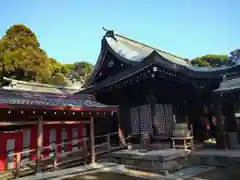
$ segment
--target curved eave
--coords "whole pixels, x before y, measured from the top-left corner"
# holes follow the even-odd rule
[[[111,46],[108,43],[106,39],[106,35],[105,35],[102,40],[100,53],[98,57],[98,59],[92,74],[90,78],[90,80],[88,86],[88,87],[91,86],[93,81],[95,77],[98,73],[101,68],[102,65],[105,59],[106,54],[109,52],[117,59],[122,62],[126,64],[128,64],[132,66],[133,65],[138,64],[138,63],[125,58],[121,56],[113,50]]]
[[[107,52],[105,39],[103,38],[101,42],[101,49],[96,63],[94,67],[94,69],[90,77],[90,82],[89,80],[88,86],[91,86],[93,81],[95,77],[99,71],[99,68],[100,70],[102,64]]]
[[[214,90],[215,93],[219,93],[232,92],[240,91],[240,78],[234,78],[232,79],[231,79],[224,81],[220,83],[219,88]]]
[[[221,93],[234,92],[240,91],[240,85],[239,87],[225,88],[219,88],[214,90],[213,92],[216,93]]]
[[[131,52],[131,46],[135,50],[139,50],[137,43],[133,41],[134,45],[130,44],[130,48],[123,50],[122,51],[121,46],[117,47],[118,40],[113,36],[107,36],[107,34],[103,37],[102,42],[101,51],[89,84],[86,89],[85,89],[80,92],[93,92],[96,87],[93,82],[94,78],[98,73],[105,59],[106,54],[109,53],[114,56],[117,60],[132,66],[129,71],[133,68],[135,72],[137,72],[136,68],[142,67],[150,65],[155,65],[169,70],[175,72],[179,73],[190,78],[197,79],[204,79],[208,80],[214,79],[220,81],[225,74],[240,72],[240,65],[235,65],[227,67],[213,67],[209,68],[203,67],[197,67],[184,63],[179,63],[175,63],[173,58],[171,58],[173,55],[163,52],[164,54],[159,54],[163,51],[157,50],[152,48],[152,49],[146,46],[147,52],[143,53],[143,55],[139,56],[134,56],[134,52]],[[97,87],[100,84],[106,86],[105,82],[101,83],[97,83]],[[112,80],[113,77],[108,77],[108,82]],[[182,62],[185,60],[178,57],[178,61],[182,60]],[[146,50],[146,49],[140,47],[141,51]],[[124,72],[118,74],[119,76],[126,73]],[[117,78],[113,81],[119,81]],[[145,45],[139,44],[139,46],[144,46]],[[128,42],[128,39],[124,40]],[[135,49],[132,46],[136,46]],[[171,60],[169,58],[168,60],[169,56]],[[114,83],[116,82],[111,82]]]
[[[121,81],[144,70],[152,66],[152,64],[145,64],[141,63],[136,66],[134,66],[130,68],[125,71],[121,72],[118,74],[114,76],[112,76],[108,78],[103,81],[96,84],[97,85],[92,85],[82,90],[75,94],[80,94],[93,93],[97,90],[108,87]]]
[[[120,61],[122,61],[124,63],[131,65],[135,65],[140,63],[141,62],[136,62],[126,58],[125,57],[120,55],[120,54],[115,51],[114,50],[110,45],[110,43],[109,45],[106,39],[105,39],[106,47],[107,51],[108,51],[116,58]],[[107,37],[103,37],[105,38]]]
[[[151,53],[147,54],[140,59],[142,60],[134,61],[131,59],[126,58],[126,56],[122,56],[121,53],[116,52],[106,40],[106,46],[108,51],[112,53],[117,59],[121,61],[129,64],[134,65],[141,63],[146,63],[150,64],[150,63],[158,65],[170,69],[168,70],[176,71],[187,76],[195,78],[221,78],[224,74],[229,73],[238,72],[240,71],[240,67],[239,65],[235,65],[226,67],[213,67],[209,68],[205,67],[201,67],[187,66],[176,63],[159,54],[156,50],[151,51]]]
[[[239,65],[228,66],[224,67],[196,67],[189,64],[182,58],[175,56],[171,54],[154,48],[135,41],[116,34],[115,35],[111,34],[111,36],[104,36],[105,41],[107,49],[110,52],[119,60],[126,63],[133,65],[148,61],[153,62],[150,58],[151,54],[155,54],[155,58],[154,63],[158,64],[158,65],[166,67],[172,70],[180,72],[187,75],[191,77],[202,78],[213,78],[220,77],[227,73],[238,72],[240,68]]]

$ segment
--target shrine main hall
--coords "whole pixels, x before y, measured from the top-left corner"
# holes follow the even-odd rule
[[[239,84],[240,67],[238,63],[238,52],[234,52],[236,61],[232,66],[216,67],[197,67],[193,66],[185,59],[172,54],[136,41],[115,33],[116,32],[107,30],[102,39],[100,53],[89,82],[88,87],[77,93],[85,93],[94,94],[98,102],[110,105],[119,105],[119,109],[118,114],[120,127],[125,137],[131,135],[150,134],[153,141],[170,138],[172,134],[174,123],[187,123],[193,127],[193,135],[196,140],[203,141],[211,137],[216,138],[216,144],[217,148],[227,148],[229,141],[238,143],[238,119],[237,115],[239,111]]]

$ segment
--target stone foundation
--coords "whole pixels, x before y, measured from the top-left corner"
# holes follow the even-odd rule
[[[116,160],[115,162],[119,164],[122,164],[136,167],[144,169],[148,169],[154,171],[162,170],[173,171],[177,170],[182,168],[185,163],[187,155],[188,156],[190,152],[191,151],[181,150],[171,150],[173,149],[165,150],[156,150],[148,151],[144,152],[143,150],[123,150],[115,152],[112,153],[111,157]]]

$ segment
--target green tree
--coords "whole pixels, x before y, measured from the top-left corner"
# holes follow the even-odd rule
[[[62,85],[66,84],[65,77],[70,77],[73,79],[81,81],[87,81],[88,77],[92,73],[93,67],[90,63],[84,62],[78,62],[71,64],[62,64],[54,58],[49,58],[44,50],[40,48],[40,44],[34,32],[29,28],[22,24],[17,24],[12,26],[7,30],[5,34],[0,40],[0,67],[1,77],[6,76],[6,77],[15,78],[19,80],[30,81],[34,80],[35,81],[45,83],[52,83]]]
[[[206,56],[198,57],[196,58],[191,61],[192,65],[202,67],[215,67],[228,66],[232,64],[228,59],[228,56],[226,55],[204,55]]]
[[[70,68],[72,68],[71,72],[69,74],[72,78],[78,80],[82,80],[83,78],[84,82],[86,78],[92,73],[93,69],[93,65],[90,64],[90,63],[83,61],[81,62],[75,62],[72,67],[71,65]],[[69,65],[68,66],[69,68]]]
[[[63,66],[70,71],[72,71],[74,68],[74,64],[64,64]]]
[[[9,76],[16,77],[17,79],[29,81],[34,80],[41,82],[48,82],[51,77],[51,72],[49,60],[46,53],[41,49],[38,41],[34,33],[30,29],[23,25],[12,25],[6,32],[2,39],[1,48],[2,55],[1,56],[1,62],[3,69],[8,72],[6,73],[3,72],[4,75]]]
[[[65,80],[65,76],[61,73],[56,73],[54,76],[53,80],[52,81],[53,84],[60,85],[66,85],[67,84]]]
[[[62,68],[62,64],[55,59],[53,58],[49,58],[49,61],[50,67],[53,73],[60,73]]]
[[[17,49],[20,49],[31,46],[31,47],[38,48],[40,47],[40,45],[35,34],[29,28],[24,25],[20,24],[16,24],[16,25],[11,26],[6,32],[2,39],[5,40],[5,48],[6,48],[11,51],[13,51]]]
[[[14,57],[16,56],[17,52],[12,52],[9,50],[4,47],[6,47],[5,43],[6,43],[2,38],[0,41],[0,65],[1,79],[6,75],[8,75],[8,72],[14,71],[17,66],[17,62],[15,58]]]

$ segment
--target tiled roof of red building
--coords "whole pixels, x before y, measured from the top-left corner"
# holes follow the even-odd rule
[[[21,105],[38,106],[39,108],[50,107],[75,107],[72,109],[77,110],[87,110],[87,108],[93,109],[96,108],[113,108],[117,106],[110,106],[99,103],[95,101],[94,102],[94,97],[91,95],[85,94],[73,95],[65,96],[60,94],[50,93],[43,93],[30,91],[10,90],[0,89],[0,105]]]

